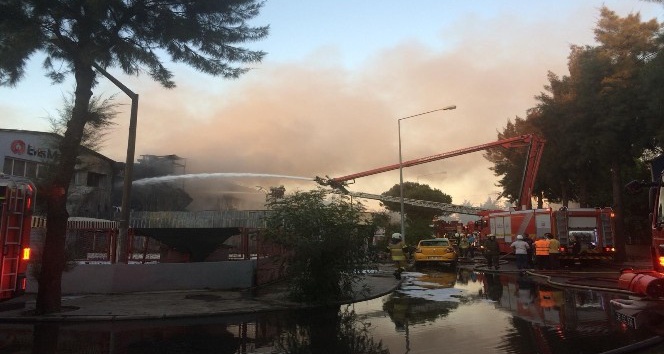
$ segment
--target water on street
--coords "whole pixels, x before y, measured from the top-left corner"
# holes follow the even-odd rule
[[[0,353],[303,353],[514,353],[521,354],[544,353],[602,353],[629,346],[632,350],[642,341],[651,339],[654,344],[637,352],[642,353],[662,353],[664,347],[648,328],[630,329],[615,319],[609,300],[625,296],[586,289],[561,289],[550,286],[539,278],[514,274],[486,274],[461,267],[456,270],[442,268],[403,273],[404,281],[400,289],[393,293],[376,299],[339,307],[302,311],[260,313],[251,315],[139,321],[17,324],[0,324]]]

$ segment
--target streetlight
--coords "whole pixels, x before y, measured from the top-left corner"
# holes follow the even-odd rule
[[[400,198],[401,220],[401,233],[402,239],[405,243],[405,234],[404,211],[403,186],[403,166],[402,159],[401,136],[401,132],[400,125],[401,121],[407,119],[427,114],[434,112],[446,110],[452,110],[456,109],[456,105],[452,105],[446,107],[425,112],[401,118],[398,119],[398,133],[399,155],[399,162],[400,184]]]
[[[105,76],[131,98],[132,102],[131,108],[126,161],[123,177],[123,190],[121,206],[120,228],[114,256],[111,262],[114,263],[118,262],[128,264],[127,252],[129,220],[130,216],[130,207],[131,191],[133,175],[133,169],[135,153],[136,131],[137,122],[138,102],[139,95],[132,91],[93,61],[92,66]]]

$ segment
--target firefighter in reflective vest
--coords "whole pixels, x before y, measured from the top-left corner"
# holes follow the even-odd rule
[[[388,247],[390,251],[391,258],[395,265],[396,269],[394,273],[395,277],[398,279],[400,278],[400,274],[405,270],[406,261],[406,257],[403,250],[404,244],[402,237],[400,233],[393,233]]]
[[[534,243],[535,249],[536,263],[537,269],[542,270],[549,268],[549,252],[550,242],[547,237],[543,235],[538,237],[538,238]]]
[[[560,242],[556,239],[554,235],[550,233],[545,233],[545,236],[549,239],[550,243],[549,248],[549,257],[550,269],[554,270],[559,269],[560,265],[559,256],[560,258]]]

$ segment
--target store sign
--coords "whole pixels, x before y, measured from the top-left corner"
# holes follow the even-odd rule
[[[38,147],[26,143],[22,140],[17,139],[17,140],[12,141],[10,148],[12,153],[16,155],[24,155],[46,159],[53,159],[57,157],[59,153],[58,151],[50,148]]]

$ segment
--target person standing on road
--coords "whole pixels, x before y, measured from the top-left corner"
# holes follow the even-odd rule
[[[460,255],[462,258],[466,258],[467,256],[468,250],[470,245],[468,240],[466,236],[462,234],[459,243]]]
[[[542,270],[549,268],[549,247],[550,241],[544,236],[539,236],[537,240],[534,243],[537,269]]]
[[[488,234],[487,239],[484,244],[484,254],[487,260],[487,267],[489,268],[494,267],[496,270],[500,268],[499,263],[499,246],[494,234]]]
[[[400,233],[393,233],[388,248],[390,252],[391,260],[393,261],[396,268],[394,275],[397,279],[400,279],[402,273],[405,269],[406,261],[406,257],[403,251],[404,243],[402,237]]]
[[[533,259],[534,249],[533,240],[530,238],[528,233],[524,233],[523,236],[524,241],[529,245],[527,256],[527,261],[529,270],[534,268],[534,264]]]
[[[516,257],[516,264],[518,269],[521,270],[528,268],[528,259],[527,261],[528,253],[529,248],[530,250],[530,245],[524,241],[524,237],[522,235],[518,235],[516,240],[510,245],[513,250]]]
[[[475,235],[474,233],[470,233],[468,236],[469,249],[468,247],[469,258],[472,260],[475,256],[475,242],[476,240]]]
[[[553,270],[559,269],[560,265],[559,257],[560,255],[560,242],[556,239],[554,235],[550,233],[546,233],[545,235],[549,240],[549,268]]]

